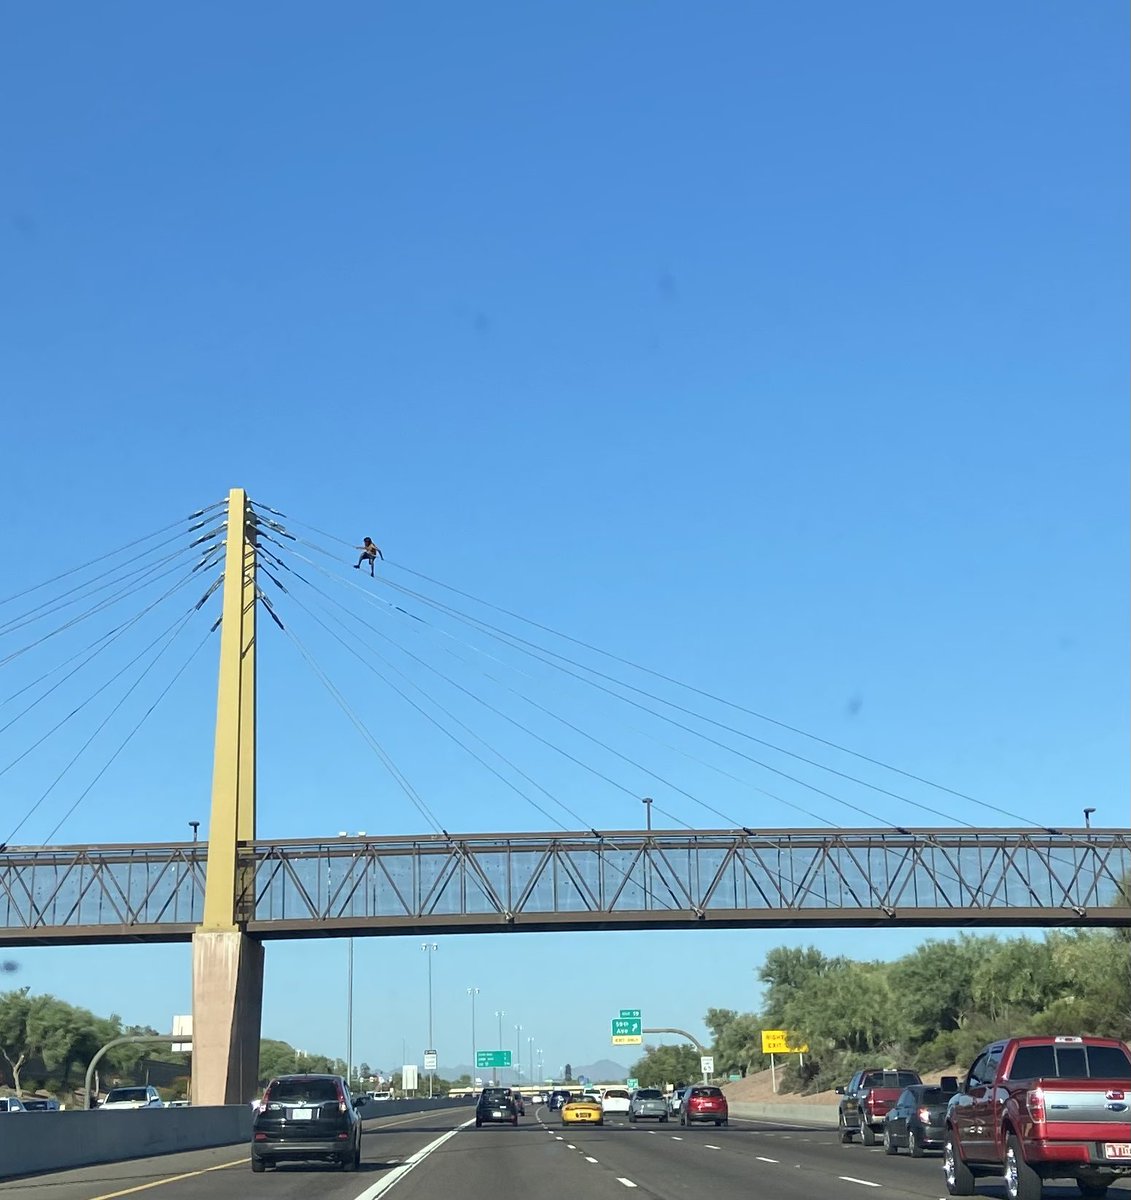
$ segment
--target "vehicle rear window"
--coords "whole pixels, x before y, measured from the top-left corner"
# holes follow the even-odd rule
[[[1057,1078],[1070,1079],[1102,1078],[1125,1079],[1131,1078],[1131,1058],[1119,1047],[1107,1046],[1058,1045],[1019,1046],[1009,1072],[1009,1079]]]
[[[333,1080],[325,1079],[290,1079],[274,1081],[271,1086],[265,1099],[274,1104],[292,1106],[338,1102],[339,1098],[337,1086]]]
[[[489,1102],[499,1102],[507,1099],[511,1096],[509,1089],[503,1088],[486,1088],[482,1094],[482,1099]]]
[[[128,1088],[116,1088],[111,1090],[107,1097],[107,1102],[121,1102],[146,1101],[150,1098],[146,1087],[130,1087]]]
[[[638,1089],[635,1094],[637,1098],[644,1099],[662,1099],[662,1093],[657,1089]]]
[[[924,1087],[920,1093],[920,1103],[925,1104],[938,1104],[947,1102],[956,1093],[956,1089],[936,1087]]]
[[[628,1091],[621,1089],[607,1089],[605,1093],[605,1098],[628,1098]]]
[[[716,1087],[701,1086],[703,1087],[694,1087],[690,1089],[691,1096],[696,1097],[696,1096],[707,1097],[722,1096],[721,1089]]]
[[[866,1075],[861,1086],[865,1088],[902,1088],[919,1084],[921,1080],[917,1072],[907,1071],[889,1071],[885,1072],[872,1072]]]

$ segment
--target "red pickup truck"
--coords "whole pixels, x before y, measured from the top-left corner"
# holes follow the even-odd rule
[[[917,1072],[908,1070],[869,1068],[857,1072],[846,1086],[836,1088],[837,1094],[841,1096],[838,1113],[839,1139],[842,1143],[850,1142],[854,1133],[859,1132],[864,1146],[875,1146],[887,1112],[907,1086],[919,1085],[922,1081]]]
[[[1116,1178],[1131,1175],[1131,1053],[1117,1039],[1073,1036],[1011,1038],[988,1045],[975,1059],[960,1090],[948,1103],[943,1165],[948,1193],[961,1196],[974,1196],[977,1176],[1003,1176],[1009,1200],[1040,1200],[1045,1179],[1074,1179],[1084,1197],[1103,1197]]]

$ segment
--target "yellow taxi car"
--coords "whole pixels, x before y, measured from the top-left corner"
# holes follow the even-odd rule
[[[572,1124],[603,1125],[603,1110],[600,1100],[591,1096],[575,1095],[563,1104],[561,1110],[562,1125]]]

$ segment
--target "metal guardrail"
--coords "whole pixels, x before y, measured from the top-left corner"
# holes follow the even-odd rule
[[[598,834],[511,834],[258,841],[240,847],[241,865],[254,886],[241,902],[248,932],[259,938],[554,929],[727,927],[1131,925],[1131,832],[1107,829],[1048,831],[1005,829],[833,830],[612,832]],[[207,843],[7,848],[0,854],[0,944],[188,940],[202,917]]]

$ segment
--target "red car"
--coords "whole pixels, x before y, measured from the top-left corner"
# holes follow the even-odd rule
[[[713,1122],[716,1126],[729,1125],[728,1103],[725,1096],[719,1087],[707,1085],[693,1085],[685,1090],[679,1112],[679,1121],[681,1125],[689,1125],[695,1122]]]

